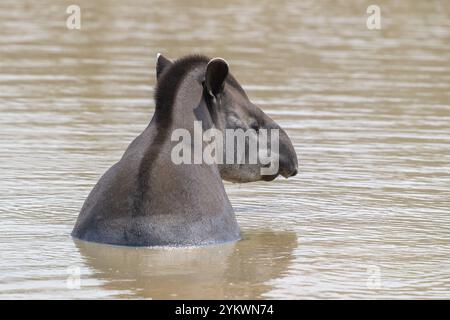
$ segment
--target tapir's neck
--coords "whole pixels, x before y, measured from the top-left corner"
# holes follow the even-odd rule
[[[239,230],[232,206],[227,196],[217,165],[202,163],[198,164],[192,163],[175,164],[172,158],[172,150],[179,141],[171,141],[172,132],[176,129],[187,129],[190,133],[194,131],[195,121],[212,121],[202,97],[203,87],[192,79],[186,79],[179,86],[175,96],[170,121],[165,123],[153,120],[150,126],[149,145],[141,162],[139,192],[141,202],[138,202],[139,214],[145,217],[151,217],[158,216],[158,222],[167,225],[167,230],[177,230],[173,237],[177,239],[182,238],[189,239],[190,243],[219,243],[239,240]],[[163,236],[171,238],[170,233]]]
[[[185,76],[178,84],[175,94],[170,100],[174,103],[170,106],[164,106],[170,108],[170,113],[162,114],[157,111],[149,127],[149,144],[141,161],[140,170],[140,188],[142,195],[144,214],[148,211],[165,213],[169,212],[197,217],[206,217],[218,219],[234,219],[234,215],[223,185],[218,168],[216,164],[194,163],[175,164],[171,157],[173,148],[180,141],[171,141],[173,131],[177,129],[185,129],[190,132],[193,138],[196,121],[201,121],[205,124],[211,123],[211,117],[203,97],[203,88],[200,82],[193,76]]]
[[[193,124],[195,117],[194,110],[202,103],[203,87],[201,84],[201,76],[205,68],[202,64],[192,64],[188,70],[177,70],[177,66],[172,67],[176,70],[168,70],[166,75],[159,80],[156,90],[155,99],[156,104],[154,118],[151,120],[157,125],[161,125],[167,128],[169,127],[189,129]]]

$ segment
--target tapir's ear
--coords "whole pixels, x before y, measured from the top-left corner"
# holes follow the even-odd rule
[[[158,53],[157,55],[156,72],[157,80],[164,70],[166,68],[171,65],[172,65],[172,63],[169,59],[165,58],[162,54]]]
[[[223,91],[225,80],[228,74],[229,70],[228,63],[224,59],[220,58],[215,58],[210,60],[207,66],[205,77],[205,83],[207,91],[210,95],[215,96]]]

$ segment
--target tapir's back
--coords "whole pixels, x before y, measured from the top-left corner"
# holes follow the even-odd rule
[[[136,205],[136,198],[139,192],[137,183],[138,179],[140,165],[143,157],[143,150],[147,149],[152,142],[148,128],[132,142],[127,149],[121,159],[104,173],[86,199],[81,210],[74,228],[72,232],[72,236],[84,240],[96,242],[120,244],[126,240],[123,240],[126,223],[133,217],[133,212],[137,210]]]
[[[85,201],[72,234],[76,238],[88,241],[119,245],[138,246],[151,246],[200,245],[236,241],[240,233],[234,213],[225,191],[216,167],[205,165],[174,165],[170,160],[170,142],[155,149],[153,128],[148,129],[131,143],[121,160],[109,169],[100,179]]]
[[[104,174],[97,183],[85,201],[79,215],[73,231],[72,236],[83,240],[106,243],[117,243],[121,241],[122,233],[117,233],[117,231],[123,228],[122,222],[132,215],[130,198],[135,192],[136,187],[133,182],[136,173],[128,166],[124,165],[124,162],[119,161]]]

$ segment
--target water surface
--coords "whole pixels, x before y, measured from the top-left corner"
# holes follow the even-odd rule
[[[75,1],[82,9],[82,30],[68,30],[65,25],[67,1],[24,1],[2,0],[0,10],[0,298],[398,298],[450,298],[450,10],[448,1],[377,1],[382,13],[382,30],[372,31],[366,27],[368,1],[162,1]],[[234,76],[243,84],[251,99],[277,121],[290,134],[300,160],[300,174],[292,179],[239,185],[225,184],[245,239],[235,244],[200,248],[174,249],[123,248],[73,241],[69,235],[86,196],[103,172],[119,159],[129,142],[146,127],[154,111],[155,57],[159,51],[173,58],[192,52],[227,58]],[[81,274],[80,289],[76,288],[78,270]]]

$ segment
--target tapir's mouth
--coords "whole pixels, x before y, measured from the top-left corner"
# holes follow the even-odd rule
[[[278,174],[274,174],[276,175],[263,175],[262,178],[263,181],[273,181],[276,177],[277,179]]]

